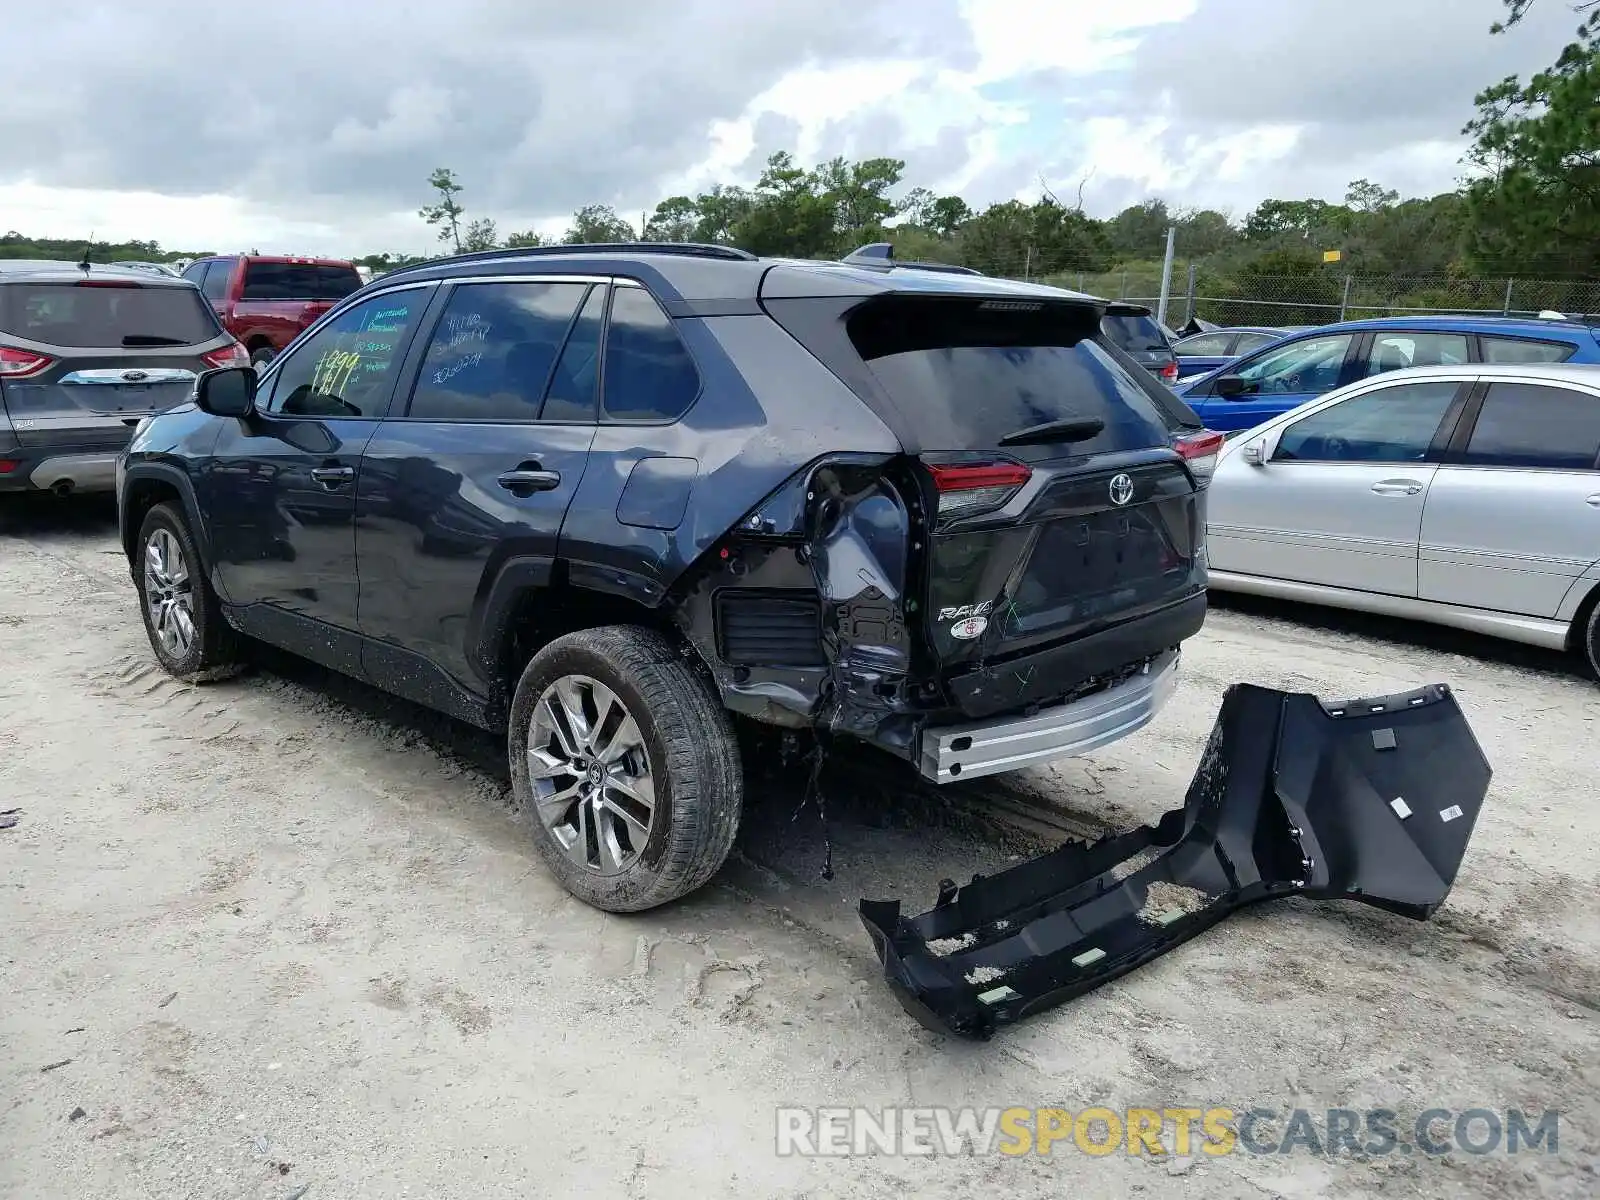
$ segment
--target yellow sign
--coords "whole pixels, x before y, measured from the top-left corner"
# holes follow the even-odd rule
[[[1331,263],[1341,261],[1341,250],[1334,250],[1324,250],[1322,256],[1323,263]]]

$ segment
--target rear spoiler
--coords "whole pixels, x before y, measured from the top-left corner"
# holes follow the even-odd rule
[[[970,267],[932,262],[894,259],[894,244],[887,242],[866,244],[839,260],[845,264],[879,270],[902,269],[913,269],[953,274],[978,275],[984,274]]]
[[[975,1038],[1086,993],[1175,948],[1247,905],[1292,896],[1355,900],[1419,921],[1430,917],[1451,890],[1493,773],[1453,695],[1443,684],[1391,696],[1326,705],[1313,696],[1236,683],[1229,688],[1182,809],[1169,812],[1156,824],[1092,843],[1074,843],[990,877],[976,876],[963,888],[942,880],[934,909],[915,917],[901,916],[899,901],[862,901],[859,911],[895,996],[921,1024],[936,1031]]]

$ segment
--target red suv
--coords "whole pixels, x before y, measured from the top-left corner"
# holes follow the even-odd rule
[[[183,274],[201,287],[226,329],[244,346],[257,368],[265,365],[299,333],[338,301],[363,286],[355,265],[349,261],[301,257],[238,255],[197,259]]]

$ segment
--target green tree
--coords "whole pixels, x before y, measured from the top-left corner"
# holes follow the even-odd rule
[[[1349,183],[1345,197],[1345,206],[1358,213],[1369,214],[1379,213],[1391,207],[1399,201],[1398,191],[1384,189],[1364,178]]]
[[[1167,229],[1175,223],[1166,201],[1156,198],[1125,208],[1107,223],[1106,232],[1112,252],[1121,260],[1160,258],[1164,254]]]
[[[507,238],[505,243],[508,248],[533,248],[542,246],[546,244],[544,238],[536,231],[531,229],[524,231],[511,233]]]
[[[1600,5],[1593,0],[1573,7],[1583,14],[1575,36],[1549,67],[1524,81],[1511,75],[1476,96],[1477,115],[1463,130],[1474,139],[1467,158],[1482,173],[1465,188],[1470,249],[1474,261],[1490,269],[1535,261],[1549,262],[1552,251],[1559,247],[1565,270],[1588,273],[1600,271]],[[1507,18],[1490,29],[1496,35],[1508,33],[1527,13],[1532,0],[1506,0]]]
[[[837,198],[821,191],[817,175],[798,166],[790,153],[781,151],[771,155],[755,189],[754,203],[732,229],[732,241],[755,254],[800,257],[831,257],[836,250]]]
[[[496,224],[492,219],[482,218],[471,221],[467,226],[462,245],[464,250],[468,252],[486,251],[497,248],[499,244]]]
[[[946,238],[953,238],[964,224],[974,216],[974,212],[961,197],[952,195],[935,198],[928,207],[925,222],[930,229]]]
[[[1233,225],[1226,214],[1215,210],[1199,210],[1178,213],[1175,219],[1178,229],[1177,250],[1180,255],[1192,259],[1214,255],[1232,248],[1240,239],[1240,233]]]
[[[674,196],[659,202],[645,223],[642,235],[645,241],[666,242],[690,242],[696,240],[702,215],[695,200],[687,196]]]
[[[439,202],[419,209],[419,215],[428,225],[438,226],[438,239],[452,244],[456,253],[463,252],[460,223],[464,210],[457,198],[464,189],[449,168],[438,168],[429,177],[429,186],[439,193]]]
[[[565,244],[598,244],[633,241],[635,237],[634,228],[609,205],[598,204],[582,207],[573,214],[573,222],[562,239]]]

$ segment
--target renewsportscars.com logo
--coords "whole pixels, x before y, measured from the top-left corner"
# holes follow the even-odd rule
[[[1115,1110],[1098,1106],[1075,1111],[1063,1108],[781,1107],[776,1112],[776,1151],[780,1156],[959,1155],[1047,1155],[1062,1151],[1091,1155],[1222,1156],[1241,1152],[1258,1155],[1407,1155],[1559,1153],[1559,1111],[1429,1108],[1409,1117],[1391,1109],[1330,1108],[1326,1110],[1172,1106]]]

